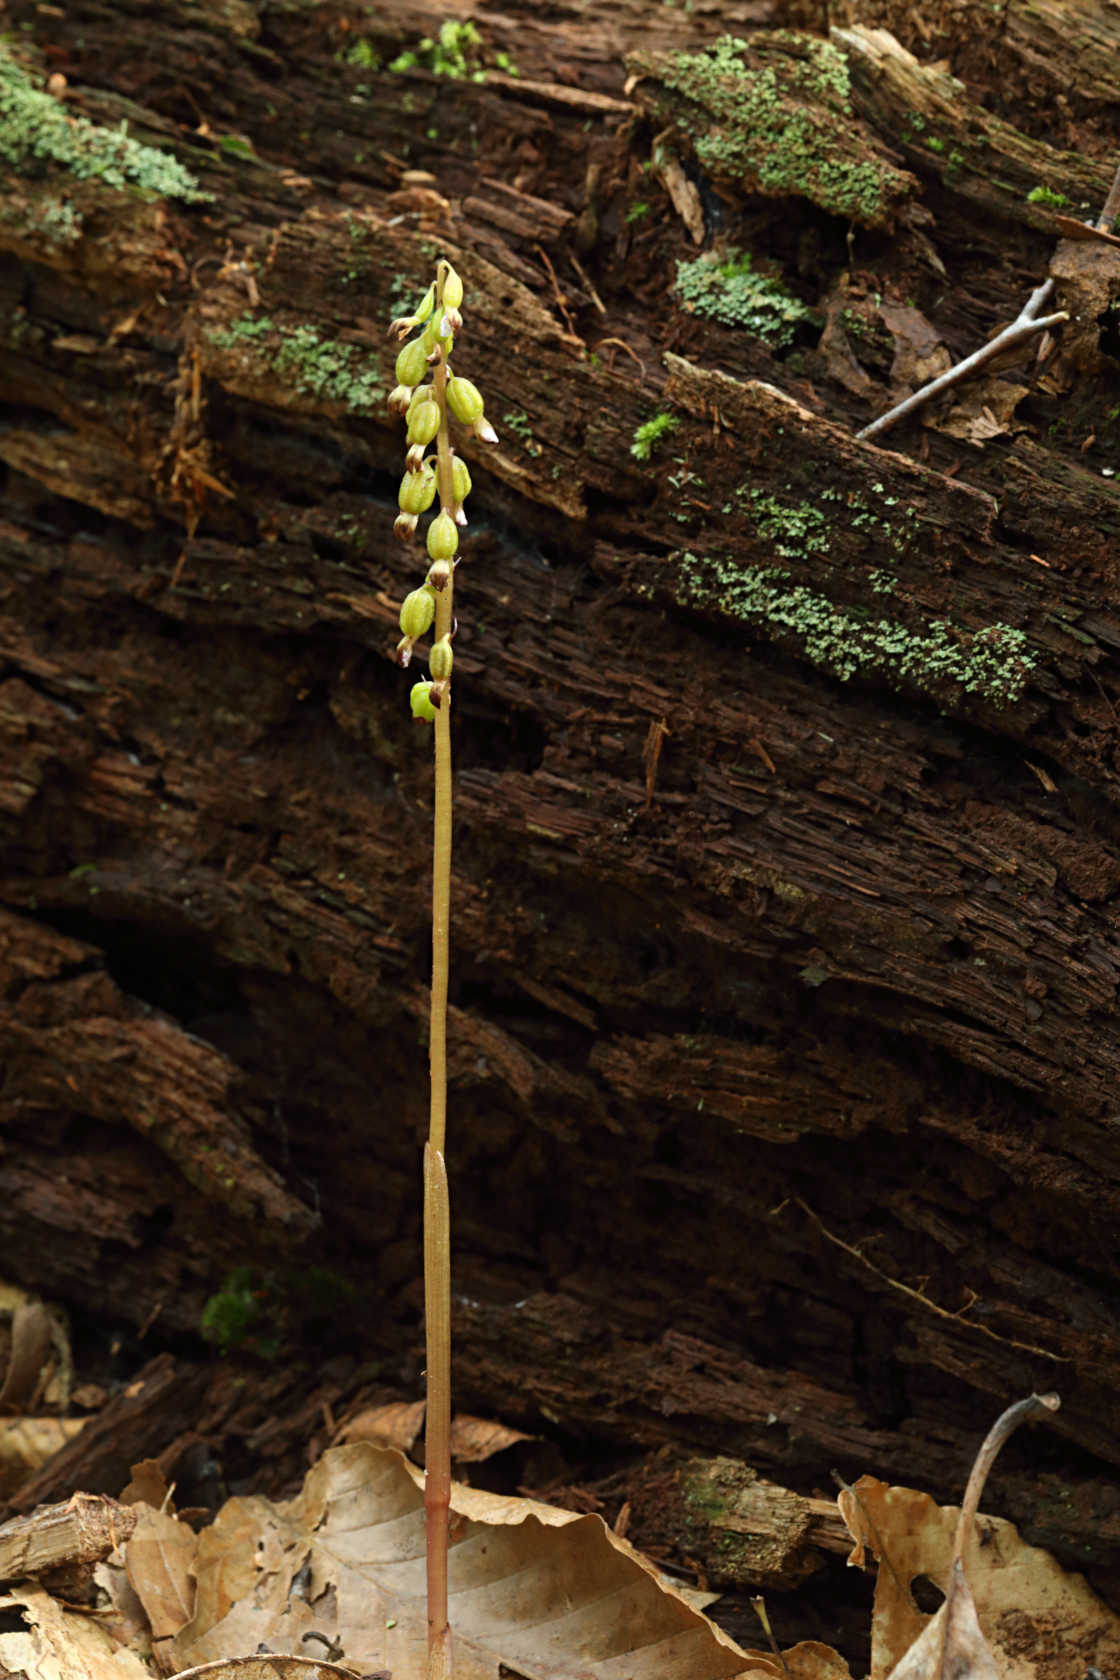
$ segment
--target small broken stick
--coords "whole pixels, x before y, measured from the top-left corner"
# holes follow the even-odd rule
[[[857,441],[866,441],[885,430],[941,393],[961,382],[994,357],[1030,337],[1069,319],[1067,311],[1059,311],[1046,316],[1039,316],[1038,311],[1049,298],[1054,288],[1054,279],[1048,279],[1033,292],[1017,318],[978,350],[941,374],[856,434]]]

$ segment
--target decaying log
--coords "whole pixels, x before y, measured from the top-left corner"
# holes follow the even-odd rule
[[[12,1510],[26,1512],[55,1500],[69,1488],[92,1494],[116,1494],[127,1488],[132,1464],[157,1452],[192,1423],[207,1381],[203,1372],[178,1369],[171,1355],[163,1354],[148,1362],[128,1386],[112,1397],[75,1437],[9,1499]],[[96,1546],[101,1529],[96,1527],[90,1544]],[[113,1520],[111,1506],[106,1520]]]
[[[650,1459],[632,1481],[629,1536],[654,1557],[664,1545],[684,1549],[713,1588],[748,1587],[758,1590],[788,1590],[798,1585],[823,1564],[823,1548],[845,1556],[852,1546],[834,1499],[808,1499],[759,1477],[751,1467],[728,1457],[676,1459],[664,1452]]]
[[[61,19],[17,0],[9,8],[34,89],[61,75],[64,118],[174,154],[195,185],[176,196],[27,156],[9,160],[3,250],[0,794],[4,1269],[31,1288],[151,1337],[190,1335],[230,1268],[249,1268],[280,1344],[372,1358],[406,1390],[418,1364],[417,1140],[424,1121],[429,765],[391,649],[417,555],[389,541],[402,451],[388,416],[385,323],[421,294],[438,251],[452,256],[469,291],[461,365],[482,383],[501,444],[462,447],[475,479],[458,594],[452,1146],[459,1401],[512,1423],[612,1445],[729,1454],[809,1498],[833,1468],[919,1481],[952,1498],[993,1409],[1031,1388],[1059,1388],[1064,1405],[1043,1446],[1012,1446],[991,1498],[1066,1557],[1115,1570],[1120,1316],[1117,1311],[1118,794],[1117,252],[1060,241],[1037,185],[1096,216],[1116,167],[1105,114],[1120,98],[1097,4],[1021,122],[1011,99],[1051,27],[1036,0],[1014,0],[942,70],[911,6],[903,45],[878,33],[891,6],[679,8],[631,4],[512,19],[474,9],[481,81],[392,65],[436,14],[265,3],[165,8],[156,53],[140,1],[79,0]],[[975,349],[1050,275],[1071,331],[900,426],[887,450],[854,435],[932,360]],[[714,145],[725,112],[769,93],[782,136],[828,148],[880,197],[849,203],[824,166],[782,177]],[[784,340],[684,306],[677,266],[697,258],[697,232],[713,267],[780,282],[801,308]],[[120,1491],[124,1465],[97,1419],[81,1435],[83,1487]],[[184,1385],[152,1409],[144,1452],[195,1427]],[[20,1499],[55,1498],[79,1462],[74,1445]]]
[[[136,1523],[137,1509],[104,1497],[78,1494],[63,1504],[42,1506],[30,1516],[16,1518],[0,1526],[0,1578],[5,1582],[98,1563],[128,1537]]]

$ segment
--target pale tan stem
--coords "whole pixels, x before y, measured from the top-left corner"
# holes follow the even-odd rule
[[[427,1680],[450,1680],[451,1642],[448,1621],[448,1565],[450,1482],[450,1220],[446,1163],[446,1036],[450,949],[450,895],[452,820],[450,686],[446,685],[436,714],[433,860],[432,976],[430,1010],[430,1129],[424,1155],[424,1253],[427,1390],[425,1445],[425,1500],[428,1644]],[[447,412],[447,348],[441,341],[439,360],[433,366],[433,389],[440,416],[437,444],[437,484],[442,510],[453,512],[453,475]],[[433,639],[450,634],[453,622],[453,566],[446,587],[437,594]],[[445,269],[442,263],[438,272],[436,308],[441,309]]]
[[[450,694],[445,692],[434,723],[435,749],[435,795],[433,840],[432,943],[432,969],[429,1042],[431,1094],[429,1140],[442,1155],[446,1146],[446,1033],[450,948],[450,889],[452,822],[452,788],[450,723]],[[450,582],[438,600],[433,634],[436,640],[450,631]]]
[[[426,1469],[425,1492],[428,1644],[428,1680],[450,1675],[450,1640],[448,1628],[448,1555],[450,1500],[450,1231],[448,1185],[444,1156],[428,1142],[424,1152],[424,1226],[427,1395],[425,1454]]]
[[[962,1502],[953,1546],[953,1565],[961,1564],[971,1535],[982,1492],[994,1460],[1005,1442],[1021,1423],[1054,1412],[1059,1408],[1060,1401],[1056,1393],[1034,1394],[1006,1409],[996,1421],[979,1449],[971,1471]]]

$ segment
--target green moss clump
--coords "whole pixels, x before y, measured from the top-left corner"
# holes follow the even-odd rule
[[[884,160],[869,137],[865,136],[851,107],[849,74],[843,54],[827,40],[791,31],[775,31],[744,39],[725,35],[704,51],[634,56],[632,63],[667,90],[659,105],[690,142],[699,161],[712,172],[766,194],[803,196],[831,213],[865,225],[886,225],[895,205],[909,191],[909,178]]]
[[[210,201],[212,197],[173,156],[129,139],[124,123],[117,132],[72,115],[51,95],[36,87],[27,72],[0,43],[0,157],[24,174],[35,164],[57,164],[78,179],[96,179],[117,190],[132,187],[160,196],[192,202]]]
[[[804,586],[791,583],[788,573],[778,568],[742,567],[729,560],[685,553],[677,555],[679,596],[683,603],[715,610],[745,622],[758,621],[782,638],[794,637],[811,663],[846,681],[858,673],[882,672],[890,680],[934,692],[950,683],[1000,708],[1018,700],[1037,661],[1023,632],[1000,623],[970,633],[943,619],[933,620],[919,633],[898,621],[859,616],[858,609],[843,609]]]
[[[690,262],[678,262],[675,287],[685,311],[709,317],[727,325],[742,326],[777,348],[792,343],[798,325],[816,321],[811,309],[785,290],[778,280],[753,272],[749,254],[730,250],[722,260],[713,252]]]
[[[415,47],[399,54],[388,66],[391,71],[398,72],[421,67],[433,74],[454,79],[469,79],[476,82],[485,82],[487,73],[482,57],[483,37],[474,23],[468,20],[446,19],[441,24],[438,37],[423,37]],[[495,68],[516,77],[520,72],[507,53],[498,50],[491,58]]]
[[[378,70],[381,65],[381,55],[367,38],[361,37],[351,45],[346,52],[338,55],[344,63],[361,69]]]
[[[370,369],[366,355],[355,346],[323,339],[315,328],[305,324],[287,331],[277,328],[271,318],[245,315],[230,322],[226,327],[209,331],[209,339],[217,348],[228,349],[249,346],[264,357],[266,341],[277,335],[279,340],[270,358],[276,368],[291,376],[296,387],[307,394],[342,405],[357,412],[374,412],[384,403],[387,391],[378,374]]]
[[[1027,202],[1033,204],[1040,204],[1056,210],[1065,210],[1071,207],[1069,199],[1064,195],[1041,184],[1031,190],[1027,195]]]
[[[221,1289],[211,1296],[204,1305],[200,1326],[203,1337],[218,1347],[223,1354],[241,1350],[253,1352],[267,1358],[275,1357],[280,1344],[278,1335],[268,1321],[267,1291],[251,1268],[239,1267],[231,1271],[224,1280]]]
[[[635,459],[646,463],[650,458],[655,447],[670,433],[676,430],[680,423],[678,419],[669,413],[662,411],[637,428],[632,439],[630,453]]]

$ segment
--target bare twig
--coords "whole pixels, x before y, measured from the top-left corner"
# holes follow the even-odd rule
[[[1058,1410],[1061,1401],[1055,1393],[1034,1394],[1006,1409],[996,1421],[979,1449],[970,1474],[960,1509],[953,1550],[953,1564],[961,1564],[972,1529],[982,1492],[992,1465],[1003,1444],[1021,1423],[1051,1414]]]
[[[813,1209],[798,1196],[794,1200],[827,1240],[858,1261],[863,1267],[890,1287],[919,1304],[940,1318],[950,1321],[1002,1344],[1059,1363],[1069,1363],[1068,1357],[1054,1353],[1046,1349],[1001,1335],[991,1329],[964,1316],[976,1303],[978,1296],[970,1290],[971,1300],[959,1312],[949,1312],[920,1291],[914,1289],[891,1277],[863,1254],[859,1248],[847,1243],[830,1231]]]
[[[568,255],[571,262],[581,280],[586,287],[597,310],[603,315],[607,313],[606,308],[588,275],[574,252],[569,251]]]
[[[773,1632],[766,1608],[764,1599],[761,1595],[756,1597],[751,1597],[750,1602],[764,1630],[773,1655],[785,1674],[788,1680],[792,1680],[787,1662],[779,1647]]]
[[[1069,314],[1063,310],[1041,318],[1037,312],[1049,298],[1054,288],[1054,280],[1048,279],[1033,292],[1017,318],[978,350],[940,375],[856,434],[859,441],[865,441],[885,430],[941,393],[967,378],[988,361],[1022,341],[1067,320]]]

